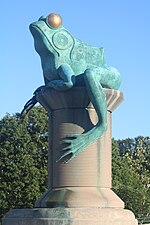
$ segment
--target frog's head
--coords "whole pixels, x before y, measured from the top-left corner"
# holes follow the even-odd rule
[[[62,50],[66,50],[67,49],[72,48],[73,44],[73,39],[71,35],[62,25],[62,20],[61,16],[55,13],[52,13],[45,17],[45,16],[40,17],[38,21],[32,23],[29,27],[34,39],[35,47],[36,51],[38,52],[41,57],[50,53],[56,56],[61,54]]]

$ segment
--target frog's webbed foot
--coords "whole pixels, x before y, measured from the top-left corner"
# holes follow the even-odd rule
[[[107,130],[107,124],[100,125],[99,123],[90,130],[81,134],[73,134],[67,135],[63,141],[62,142],[62,147],[60,151],[62,153],[61,157],[56,161],[58,162],[62,162],[66,163],[71,160],[84,150],[90,143],[92,143]]]
[[[26,115],[33,107],[37,102],[35,94],[31,99],[30,98],[24,106],[23,110],[21,111],[21,115],[25,114]]]
[[[104,134],[107,129],[107,123],[102,123],[104,124],[97,123],[97,125],[96,125],[90,130],[81,134],[70,134],[65,137],[66,138],[62,140],[61,150],[60,151],[62,154],[58,160],[56,161],[66,163],[73,159],[75,157],[80,153],[85,150],[85,148],[89,146],[89,144],[93,143],[95,141]]]
[[[85,134],[70,134],[69,136],[68,134],[62,142],[62,146],[65,146],[59,151],[62,153],[61,157],[56,161],[58,162],[62,162],[66,163],[71,160],[75,157],[81,152],[85,149],[84,148],[88,145],[88,140],[85,140],[88,138],[83,135]]]
[[[23,111],[22,109],[21,115],[25,114],[26,115],[34,106],[37,102],[36,95],[38,92],[45,90],[45,85],[39,87],[34,91],[33,96],[33,97],[27,101],[27,102],[24,106]]]

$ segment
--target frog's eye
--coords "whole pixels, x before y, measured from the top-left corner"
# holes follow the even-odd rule
[[[47,17],[47,21],[50,27],[55,28],[59,28],[62,24],[62,19],[60,15],[53,13],[49,14]]]

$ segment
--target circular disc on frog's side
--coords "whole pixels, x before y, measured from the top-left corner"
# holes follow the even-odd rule
[[[68,32],[64,31],[59,31],[53,35],[53,43],[55,46],[56,47],[59,49],[64,50],[68,48],[72,45],[73,45],[73,40],[71,36]]]

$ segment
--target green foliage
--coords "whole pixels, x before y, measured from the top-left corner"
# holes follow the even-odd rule
[[[24,120],[18,114],[11,116],[8,113],[0,122],[0,156],[1,160],[0,163],[0,191],[0,200],[1,216],[7,211],[11,208],[19,208],[32,207],[36,199],[46,190],[47,184],[47,174],[48,176],[47,167],[48,138],[47,119],[47,115],[42,107],[34,107],[34,109],[28,114]]]
[[[150,142],[150,137],[138,137],[134,139],[117,140],[119,141],[113,140],[113,188],[115,192],[119,195],[121,199],[125,202],[126,208],[130,209],[134,212],[137,217],[142,217],[150,215],[150,188],[149,190],[150,184],[150,162],[149,158]]]

